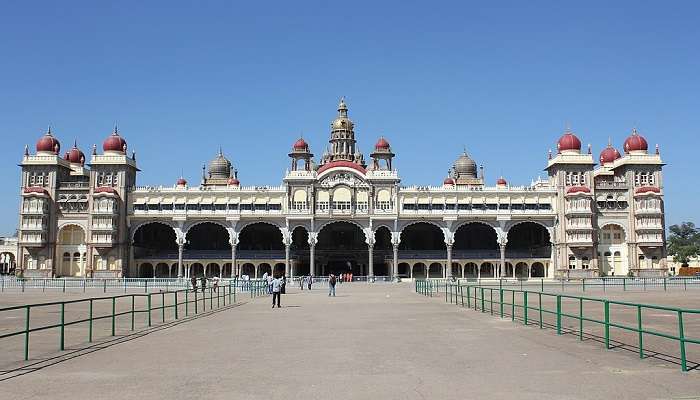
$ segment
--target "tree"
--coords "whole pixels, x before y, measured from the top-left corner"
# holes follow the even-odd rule
[[[683,266],[687,266],[689,259],[700,254],[700,233],[693,222],[683,222],[679,225],[673,225],[669,228],[670,232],[670,235],[668,239],[668,251],[673,257],[675,262],[680,262]]]

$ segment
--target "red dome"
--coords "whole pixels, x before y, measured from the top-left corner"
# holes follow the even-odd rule
[[[625,140],[624,145],[624,151],[627,153],[634,151],[642,151],[646,152],[648,149],[648,144],[646,140],[643,136],[639,135],[635,127],[630,136]]]
[[[575,186],[568,188],[566,192],[568,194],[577,193],[581,192],[582,193],[589,193],[591,192],[590,188],[589,188],[585,186]]]
[[[299,138],[293,145],[293,149],[296,150],[300,150],[305,151],[303,150],[308,150],[308,145],[303,138]]]
[[[73,148],[69,151],[66,154],[64,158],[71,163],[76,164],[84,164],[85,158],[84,154],[81,150],[77,148],[77,144],[74,144]]]
[[[228,179],[228,185],[238,185],[240,184],[239,180],[233,177],[232,177]]]
[[[177,180],[176,184],[179,186],[185,186],[187,185],[187,181],[182,177],[181,177]]]
[[[449,177],[446,177],[443,183],[445,185],[453,185],[455,184],[455,180],[453,178]]]
[[[103,143],[103,151],[108,152],[118,152],[125,153],[127,144],[125,140],[119,135],[116,126],[113,132]]]
[[[606,148],[601,151],[599,159],[601,164],[606,164],[611,163],[622,157],[618,150],[614,148],[610,143]]]
[[[390,149],[390,145],[388,141],[382,136],[376,143],[375,145],[375,149],[382,150],[388,150]]]
[[[507,181],[502,177],[500,177],[497,181],[497,185],[499,185],[503,186],[507,185]]]
[[[557,144],[557,148],[559,152],[566,151],[573,151],[571,150],[580,151],[581,149],[581,142],[572,132],[568,131],[562,135]]]
[[[36,144],[36,152],[48,152],[58,154],[60,150],[60,142],[52,135],[50,127],[45,135],[38,140]]]
[[[344,167],[353,169],[363,174],[366,174],[366,170],[360,165],[356,163],[349,161],[344,161],[335,161],[327,163],[319,167],[316,173],[320,174],[324,171],[333,168],[340,167]]]

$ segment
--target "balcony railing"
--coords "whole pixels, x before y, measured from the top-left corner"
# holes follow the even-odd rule
[[[627,189],[628,187],[627,183],[625,182],[613,182],[604,181],[596,183],[595,188],[598,189]]]

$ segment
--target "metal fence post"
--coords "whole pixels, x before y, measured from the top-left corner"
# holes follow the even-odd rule
[[[610,337],[609,330],[610,332],[609,317],[609,301],[605,299],[604,304],[604,311],[605,333],[605,345],[606,349],[610,349],[609,342]]]
[[[148,326],[151,327],[152,325],[152,315],[151,317],[152,303],[151,294],[148,294],[147,297],[148,318]]]
[[[189,314],[189,297],[188,299],[189,290],[187,287],[185,290],[185,316],[188,316]]]
[[[683,320],[683,314],[682,310],[678,310],[678,316],[679,338],[680,351],[681,365],[681,369],[683,372],[687,372],[686,350],[684,333]]]
[[[106,284],[107,282],[105,278],[103,281],[103,293],[106,293],[106,288],[107,286]]]
[[[93,299],[90,299],[89,304],[89,342],[91,343],[93,340]]]
[[[480,287],[481,303],[481,311],[484,312],[485,312],[484,307],[485,309],[484,300],[484,287]]]
[[[626,291],[626,280],[628,279],[624,278],[622,279],[623,283],[623,291]]]
[[[500,288],[499,291],[499,299],[500,313],[500,317],[503,318],[504,313],[503,315],[504,310],[503,305],[504,293],[502,288]]]
[[[543,327],[543,320],[542,301],[542,292],[538,293],[539,300],[538,304],[539,312],[539,326],[541,330]]]
[[[63,351],[65,346],[64,347],[65,339],[64,341],[65,327],[65,304],[63,301],[61,304],[60,326],[60,350]]]
[[[63,293],[65,293],[66,289],[66,281],[64,277],[63,279]]]
[[[162,316],[162,321],[164,324],[165,320],[165,292],[162,292],[161,294],[161,298],[162,304],[161,302]]]
[[[582,278],[582,291],[585,292],[585,278]]]
[[[134,329],[135,310],[135,295],[132,294],[131,297],[131,331],[135,330]]]
[[[544,280],[542,277],[541,282],[541,292],[544,292]]]
[[[29,354],[29,346],[30,324],[30,306],[26,306],[25,323],[25,334],[24,353],[24,357],[25,361],[28,360]]]
[[[115,317],[116,311],[116,297],[112,297],[112,308],[111,323],[112,321],[111,334],[113,336],[115,336],[115,325],[116,321]]]
[[[467,307],[470,308],[471,308],[471,287],[469,286],[467,286]]]
[[[583,315],[583,298],[579,297],[579,338],[581,342],[583,339],[583,326],[584,322]]]
[[[198,312],[198,302],[197,295],[197,291],[195,288],[194,293],[194,302],[195,310],[194,308],[195,316]]]
[[[144,293],[148,293],[148,281],[147,278],[144,282]],[[150,300],[150,297],[149,298]]]
[[[523,311],[524,321],[524,325],[528,325],[528,292],[524,290],[523,295]]]
[[[663,283],[664,291],[668,290],[667,289],[667,284],[666,277],[663,278]]]
[[[642,313],[642,309],[641,305],[637,305],[637,319],[638,331],[639,353],[640,359],[644,359],[643,342]]]
[[[178,318],[178,297],[177,299],[178,290],[174,291],[174,304],[175,302],[174,317],[176,321]]]
[[[557,295],[556,300],[556,324],[557,334],[561,336],[561,295]]]
[[[512,293],[511,300],[511,314],[512,312],[511,320],[514,321],[515,319],[515,289],[513,289],[511,293]]]

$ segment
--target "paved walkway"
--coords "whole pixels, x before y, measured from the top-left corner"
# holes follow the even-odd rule
[[[440,299],[429,299],[412,293],[409,285],[384,285],[346,284],[338,287],[338,297],[329,299],[321,288],[311,293],[292,291],[283,298],[283,309],[270,309],[269,298],[256,299],[244,305],[176,325],[0,383],[0,397],[10,399],[127,399],[134,398],[161,399],[462,399],[466,398],[521,399],[681,398],[700,394],[700,372],[681,373],[676,365],[662,365],[656,360],[639,360],[633,353],[602,350],[598,343],[581,343],[570,337],[558,337],[550,331],[543,332],[469,310],[448,306]]]

